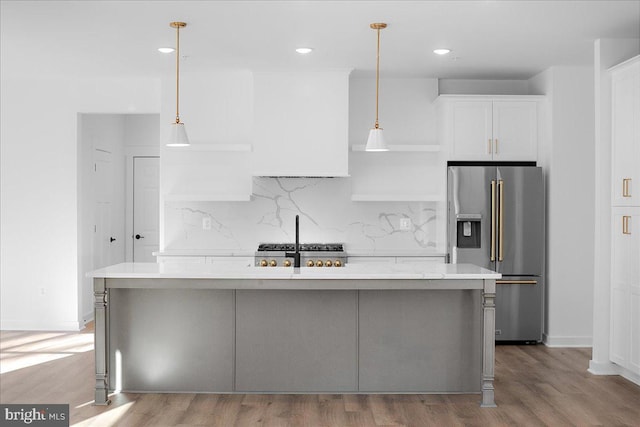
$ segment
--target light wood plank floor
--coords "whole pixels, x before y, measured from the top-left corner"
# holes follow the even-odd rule
[[[640,426],[640,387],[618,376],[593,376],[586,371],[590,357],[590,349],[559,349],[542,346],[498,346],[496,353],[496,402],[499,408],[479,408],[480,395],[273,395],[147,394],[120,393],[113,396],[109,407],[93,407],[93,333],[90,328],[78,333],[0,332],[0,403],[70,403],[71,425],[86,426],[336,426],[548,426],[579,425]]]

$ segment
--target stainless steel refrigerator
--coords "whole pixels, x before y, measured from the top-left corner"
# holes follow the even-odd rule
[[[504,277],[496,283],[496,341],[540,342],[542,338],[544,279],[544,187],[542,169],[534,166],[508,166],[496,165],[460,166],[448,166],[448,250],[451,263],[472,263],[501,273]]]

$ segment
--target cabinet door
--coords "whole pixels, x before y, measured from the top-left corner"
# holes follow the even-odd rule
[[[451,104],[450,109],[450,114],[445,125],[448,129],[449,137],[451,159],[456,160],[492,160],[492,101],[456,101]]]
[[[493,101],[493,160],[502,161],[537,161],[537,102],[523,101]]]
[[[614,72],[612,76],[612,169],[613,173],[612,180],[612,203],[616,206],[640,206],[640,60],[630,65]]]
[[[640,208],[614,208],[612,212],[611,291],[611,330],[610,357],[612,361],[635,372],[640,374]]]

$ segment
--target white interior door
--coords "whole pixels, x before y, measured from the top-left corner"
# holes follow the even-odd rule
[[[94,207],[94,228],[93,251],[93,268],[101,268],[120,261],[117,256],[117,248],[120,243],[114,233],[112,209],[114,204],[113,178],[113,172],[112,153],[102,150],[95,150],[94,155],[94,188],[95,192]]]
[[[133,262],[155,262],[156,258],[151,254],[159,249],[159,157],[134,157],[133,221]]]

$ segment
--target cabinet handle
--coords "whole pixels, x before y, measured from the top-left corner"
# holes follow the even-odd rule
[[[629,185],[631,182],[631,178],[624,178],[623,181],[623,185],[622,196],[625,197],[631,197],[631,194],[629,189]]]
[[[490,137],[488,140],[488,145],[487,154],[492,154],[492,149],[493,151],[492,144],[492,140]]]
[[[629,228],[629,221],[631,218],[631,216],[623,216],[622,219],[622,233],[625,234],[630,235],[631,233],[630,229]]]
[[[499,142],[497,138],[495,140],[495,154],[498,154],[498,144],[499,146],[498,142]]]

